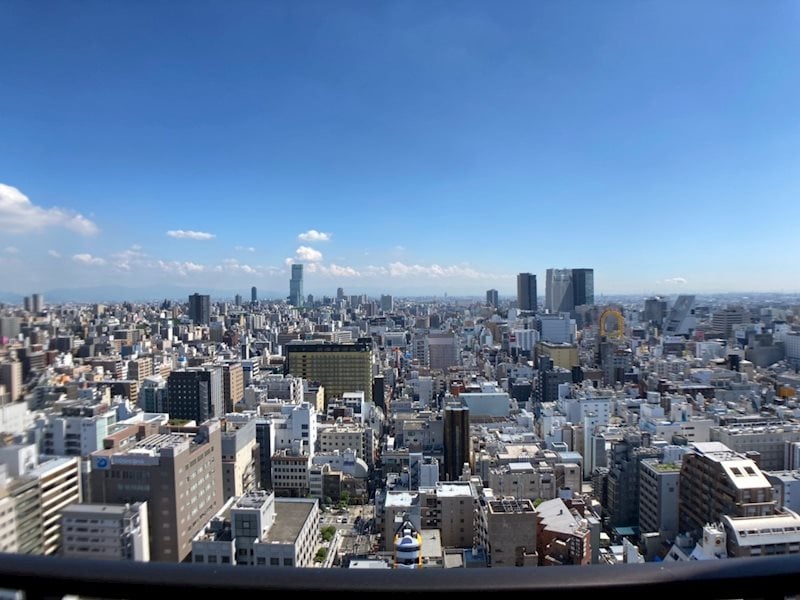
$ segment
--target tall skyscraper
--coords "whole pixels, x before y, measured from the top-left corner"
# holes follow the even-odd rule
[[[188,316],[194,324],[201,325],[207,325],[210,321],[210,296],[196,293],[189,296]]]
[[[304,298],[303,291],[303,264],[292,264],[291,269],[291,275],[289,291],[289,304],[296,306],[302,306]]]
[[[473,463],[469,422],[470,422],[470,409],[460,401],[455,401],[446,405],[444,409],[443,427],[444,431],[444,458],[443,473],[445,481],[457,481],[461,476],[464,463],[468,463],[472,467]]]
[[[495,289],[491,289],[486,291],[486,305],[496,308],[498,307],[499,301],[498,291]]]
[[[537,290],[536,275],[528,273],[520,273],[517,277],[517,303],[520,310],[536,312],[538,308],[537,303]]]
[[[594,304],[594,276],[593,269],[580,268],[576,269],[552,269],[547,269],[546,275],[545,308],[552,313],[569,312],[574,318],[576,306]]]
[[[551,313],[572,312],[574,309],[574,293],[572,283],[572,273],[571,269],[551,269],[546,270],[546,289],[545,306]]]
[[[31,297],[32,305],[32,312],[37,313],[37,314],[42,312],[44,308],[44,302],[43,295],[38,293],[34,293]]]
[[[256,304],[258,300],[257,297],[257,290],[256,286],[252,286],[254,287],[251,287],[251,302],[252,304]]]

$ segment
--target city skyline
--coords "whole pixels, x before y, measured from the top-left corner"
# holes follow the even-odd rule
[[[667,5],[625,2],[505,3],[499,7],[465,1],[455,14],[447,3],[383,5],[272,2],[261,5],[194,3],[190,14],[183,5],[84,4],[78,10],[53,2],[43,6],[10,0],[0,7],[7,30],[0,42],[0,63],[7,81],[0,103],[0,264],[1,293],[121,287],[245,293],[251,286],[286,297],[293,263],[304,263],[304,292],[332,296],[338,286],[350,293],[483,296],[489,288],[514,297],[517,273],[530,272],[543,284],[547,268],[593,268],[597,295],[800,291],[796,257],[800,250],[790,216],[800,184],[800,122],[794,108],[800,99],[798,12],[795,3],[774,2],[768,11],[746,2]]]

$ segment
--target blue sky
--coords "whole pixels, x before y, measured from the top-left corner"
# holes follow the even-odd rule
[[[247,294],[251,285],[288,294],[289,262],[304,262],[306,293],[416,293],[483,294],[489,287],[510,296],[518,272],[537,273],[541,294],[547,267],[593,267],[598,293],[651,293],[800,290],[800,68],[800,6],[797,2],[683,1],[470,1],[76,2],[0,0],[0,232],[0,291],[27,293],[55,288],[107,285],[173,286]]]

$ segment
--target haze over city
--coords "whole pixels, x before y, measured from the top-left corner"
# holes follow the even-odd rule
[[[796,257],[800,252],[794,219],[800,181],[798,4],[789,2],[754,3],[504,2],[419,3],[305,2],[163,4],[22,2],[1,3],[0,67],[5,77],[0,103],[0,277],[3,293],[116,287],[237,293],[252,286],[286,294],[290,262],[305,263],[306,292],[323,295],[343,286],[353,293],[482,295],[488,287],[512,297],[517,273],[564,267],[593,267],[597,294],[660,294],[798,290]]]

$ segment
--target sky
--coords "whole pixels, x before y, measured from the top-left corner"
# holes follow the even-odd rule
[[[0,292],[28,294],[45,290],[113,286],[250,295],[250,288],[288,296],[289,264],[304,263],[304,293],[334,296],[339,286],[347,293],[483,295],[488,288],[514,296],[517,272],[536,273],[541,295],[547,268],[594,268],[596,294],[651,294],[800,290],[800,4],[795,1],[682,0],[370,1],[54,1],[0,0]]]

